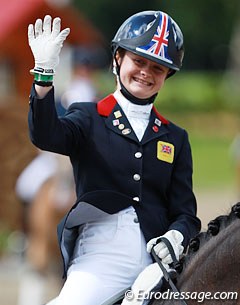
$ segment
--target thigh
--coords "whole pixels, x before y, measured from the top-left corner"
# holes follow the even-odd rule
[[[126,288],[130,286],[138,275],[152,260],[149,254],[146,250],[146,243],[140,228],[139,224],[136,220],[136,214],[134,211],[126,213],[120,213],[117,216],[117,221],[110,220],[106,223],[96,223],[92,226],[87,226],[77,243],[75,251],[75,256],[68,271],[68,275],[73,271],[84,271],[96,275],[106,285],[120,289]]]
[[[130,211],[109,217],[102,222],[96,222],[86,225],[78,238],[74,253],[74,257],[68,270],[68,276],[65,284],[58,298],[56,303],[50,305],[99,305],[103,303],[107,300],[121,291],[130,287],[138,275],[146,266],[152,262],[150,255],[146,252],[146,243],[141,231],[134,211]]]
[[[106,286],[98,277],[90,273],[81,271],[72,271],[69,275],[58,297],[46,304],[49,305],[67,305],[65,304],[72,305],[100,305],[113,296],[117,294],[120,290],[116,288]]]

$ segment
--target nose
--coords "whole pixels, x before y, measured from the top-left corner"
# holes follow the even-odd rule
[[[145,77],[150,74],[150,66],[151,65],[147,64],[145,65],[143,66],[145,67],[142,67],[140,72],[142,76],[146,76]]]

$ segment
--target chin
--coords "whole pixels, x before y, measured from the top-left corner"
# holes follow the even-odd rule
[[[134,96],[140,99],[146,99],[151,97],[151,95],[141,95],[133,94]]]
[[[141,91],[141,93],[138,91],[129,91],[132,95],[140,99],[145,99],[151,96],[152,95],[146,95],[146,92],[143,93],[145,93],[144,95]]]
[[[129,92],[133,93],[131,94],[140,99],[145,99],[150,97],[155,94],[151,92],[148,93],[148,92],[147,88],[143,89],[142,87],[140,91],[139,89],[137,90],[132,90]]]

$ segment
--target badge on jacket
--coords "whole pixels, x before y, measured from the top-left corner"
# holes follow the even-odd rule
[[[158,141],[157,144],[157,158],[162,161],[168,162],[169,163],[173,163],[174,153],[174,145],[170,143],[162,141]]]

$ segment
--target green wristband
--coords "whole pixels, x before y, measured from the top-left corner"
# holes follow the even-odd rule
[[[35,73],[34,71],[34,81],[41,82],[53,82],[53,75],[44,75],[39,73]]]

